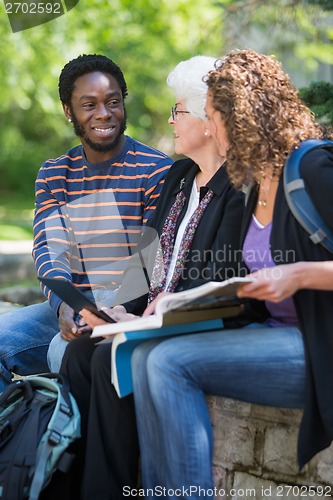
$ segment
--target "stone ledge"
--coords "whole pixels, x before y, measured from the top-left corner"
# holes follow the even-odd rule
[[[0,284],[3,285],[14,282],[17,282],[28,279],[35,283],[37,283],[35,266],[31,255],[24,254],[20,255],[19,254],[9,255],[0,254]]]
[[[297,440],[299,425],[302,414],[301,410],[293,410],[278,408],[273,408],[249,404],[214,396],[208,396],[207,400],[214,433],[214,456],[213,460],[215,485],[229,491],[233,488],[251,488],[256,491],[256,496],[248,496],[255,499],[269,498],[296,498],[300,500],[300,496],[307,498],[325,498],[324,495],[300,495],[300,487],[311,486],[326,487],[329,494],[326,498],[333,495],[333,445],[320,453],[315,457],[299,472],[297,462]],[[279,485],[295,485],[299,487],[294,496],[285,493],[289,490],[280,488],[281,496],[279,492]],[[262,488],[269,488],[270,495],[264,496]]]
[[[8,302],[7,302],[0,300],[0,315],[14,310],[15,308],[22,307],[22,306]]]
[[[8,283],[18,282],[22,280],[30,279],[35,283],[37,283],[35,266],[32,257],[32,241],[28,240],[21,241],[0,241],[0,285],[4,285]]]
[[[38,286],[23,286],[19,285],[6,288],[0,289],[0,300],[9,303],[23,305],[29,305],[41,302],[45,300],[45,298],[41,290]]]

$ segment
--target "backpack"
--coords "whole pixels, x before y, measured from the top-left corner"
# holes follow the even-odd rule
[[[333,151],[333,142],[328,140],[310,139],[300,143],[299,147],[290,154],[286,162],[284,169],[284,189],[287,202],[291,211],[296,219],[306,231],[310,234],[310,238],[313,243],[322,245],[333,254],[333,232],[323,220],[313,203],[306,190],[300,171],[300,165],[302,157],[311,150],[318,148],[329,148]]]
[[[69,391],[67,382],[61,375],[52,373],[39,376],[33,376],[11,383],[0,396],[0,500],[20,500],[24,499],[37,500],[41,491],[49,482],[53,473],[57,470],[67,472],[74,456],[66,451],[69,445],[76,439],[80,437],[80,414],[76,403]]]

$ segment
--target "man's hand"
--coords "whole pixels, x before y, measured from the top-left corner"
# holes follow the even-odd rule
[[[82,318],[78,321],[74,321],[75,315],[74,310],[64,302],[62,302],[59,308],[59,320],[60,334],[63,339],[67,341],[71,341],[80,336],[84,333],[92,331],[91,329],[85,322]]]

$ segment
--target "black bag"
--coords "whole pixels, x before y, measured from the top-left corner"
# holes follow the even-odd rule
[[[10,384],[0,396],[0,500],[38,500],[40,492],[49,482],[55,470],[67,471],[71,463],[73,456],[67,452],[68,446],[76,439],[80,437],[80,417],[79,410],[64,378],[58,374],[44,374],[40,376],[32,376]]]

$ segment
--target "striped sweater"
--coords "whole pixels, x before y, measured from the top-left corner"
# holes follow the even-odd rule
[[[63,277],[70,280],[82,289],[114,290],[119,286],[125,264],[136,245],[143,226],[153,214],[167,173],[173,161],[168,156],[127,136],[126,143],[121,152],[110,160],[91,165],[86,159],[82,145],[75,147],[59,158],[46,161],[39,170],[36,182],[36,195],[34,223],[34,239],[33,256],[38,276]],[[54,310],[58,310],[61,300],[45,286],[43,291]]]

